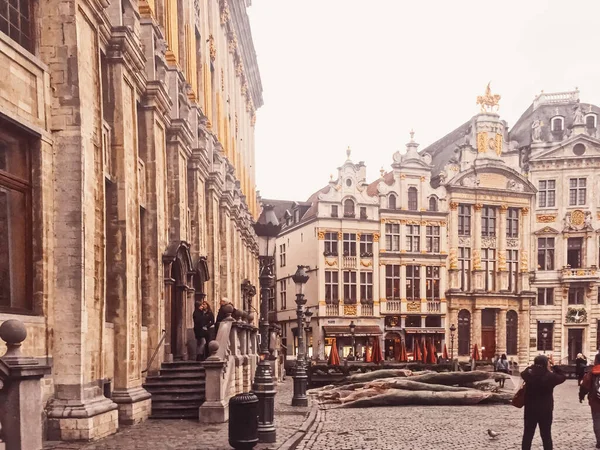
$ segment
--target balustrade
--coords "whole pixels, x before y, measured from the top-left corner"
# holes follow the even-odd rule
[[[343,267],[349,269],[355,269],[357,266],[357,257],[353,256],[344,256],[343,259]]]
[[[400,313],[401,311],[401,301],[399,300],[391,300],[393,301],[388,300],[386,303],[386,307],[385,312],[388,313]]]
[[[326,316],[338,316],[339,314],[339,305],[337,304],[326,304]]]
[[[372,316],[374,315],[374,311],[373,304],[361,304],[361,315],[364,316]]]
[[[441,310],[441,302],[439,301],[434,300],[430,300],[428,301],[427,302],[427,312],[435,313],[439,313]]]

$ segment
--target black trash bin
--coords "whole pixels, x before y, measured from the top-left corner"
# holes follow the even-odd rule
[[[229,444],[235,449],[252,449],[258,442],[258,398],[253,392],[239,394],[231,398],[229,402]]]

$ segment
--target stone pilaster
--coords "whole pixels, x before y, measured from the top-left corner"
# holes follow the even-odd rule
[[[406,277],[406,264],[402,263],[400,265],[400,291],[401,307],[401,311],[405,313],[407,310],[407,297],[406,282],[407,284]]]
[[[473,348],[476,343],[481,355],[482,337],[482,309],[475,307],[472,314],[472,332],[471,347]]]
[[[427,311],[426,285],[426,266],[421,264],[420,269],[420,292],[421,312],[423,312]],[[422,327],[423,325],[424,327],[424,321],[423,323]]]
[[[519,232],[521,247],[519,251],[519,267],[520,285],[522,291],[530,291],[529,272],[530,262],[529,264],[530,241],[530,223],[529,208],[525,207],[520,209],[520,216],[519,225],[520,229]]]
[[[473,272],[472,287],[474,291],[480,291],[484,290],[484,272],[481,265],[481,250],[482,216],[481,211],[483,205],[478,203],[473,206],[474,211],[472,227],[472,268]]]
[[[507,337],[506,330],[507,312],[507,308],[502,308],[497,310],[496,311],[496,353],[501,355],[507,353]]]
[[[497,240],[497,256],[498,272],[497,274],[498,278],[497,283],[500,291],[508,291],[508,279],[509,275],[507,271],[506,260],[506,247],[507,225],[507,220],[506,216],[507,206],[504,204],[499,207],[499,219],[498,228],[499,230]]]

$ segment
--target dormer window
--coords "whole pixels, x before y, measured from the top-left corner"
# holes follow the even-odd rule
[[[437,211],[438,209],[438,205],[437,198],[435,197],[430,197],[429,202],[429,211]]]
[[[551,119],[551,128],[552,132],[562,132],[564,129],[564,119],[562,116],[558,116]]]
[[[388,197],[388,209],[390,209],[392,210],[397,208],[396,195],[394,194],[390,194]]]
[[[590,113],[585,116],[585,121],[587,129],[588,128],[596,128],[597,126],[597,118],[596,114],[594,114]]]
[[[418,192],[416,187],[410,187],[408,190],[408,210],[415,211],[418,209]]]
[[[294,223],[298,223],[300,220],[300,212],[297,208],[294,212]]]
[[[332,205],[331,208],[331,217],[337,218],[338,216],[338,205]]]
[[[355,207],[354,202],[350,199],[348,199],[344,201],[344,217],[354,217],[355,215]]]

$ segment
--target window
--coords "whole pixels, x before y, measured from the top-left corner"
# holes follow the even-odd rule
[[[564,128],[564,118],[562,117],[556,117],[551,120],[551,130],[554,132],[562,132]]]
[[[362,303],[369,302],[373,301],[373,272],[360,272],[360,299]]]
[[[346,178],[346,185],[347,187],[351,187],[352,185],[352,179],[348,178],[347,180]]]
[[[508,291],[513,292],[517,292],[518,274],[518,262],[519,264],[518,255],[518,250],[511,249],[506,251],[506,259],[508,275]]]
[[[495,249],[491,249],[481,249],[481,259],[482,267],[484,271],[484,289],[487,291],[491,291],[495,290],[495,268],[496,264],[495,259]]]
[[[339,301],[339,292],[338,277],[339,275],[337,271],[325,271],[325,300],[327,304],[337,304]]]
[[[406,241],[406,250],[409,252],[420,252],[420,225],[407,225],[406,228],[407,232]]]
[[[408,210],[415,211],[418,209],[418,192],[416,188],[411,186],[408,190]]]
[[[297,210],[294,210],[294,223],[298,223],[300,220],[300,213],[299,209],[295,209]]]
[[[460,290],[465,292],[470,289],[471,258],[471,249],[464,247],[460,247],[458,253],[458,258],[460,278]]]
[[[429,202],[429,211],[434,211],[434,212],[438,210],[438,202],[436,197],[430,197]]]
[[[385,226],[386,234],[385,239],[386,237],[386,251],[400,251],[400,224],[386,224]]]
[[[512,355],[517,355],[518,351],[518,314],[513,310],[509,310],[506,314],[506,344],[507,354]]]
[[[585,205],[586,201],[586,178],[571,178],[569,181],[569,206]]]
[[[568,294],[568,304],[573,305],[583,305],[585,302],[585,287],[569,287]]]
[[[389,300],[400,300],[400,265],[386,265],[386,298]]]
[[[361,234],[360,247],[360,256],[363,257],[369,257],[373,256],[373,235],[371,234],[363,234],[362,236]]]
[[[506,233],[507,237],[512,238],[517,238],[519,235],[519,213],[518,209],[514,208],[509,208],[507,212],[507,222]]]
[[[280,292],[281,310],[285,310],[286,308],[286,281],[288,280],[280,280],[279,284],[280,290]]]
[[[360,218],[363,219],[367,219],[367,208],[365,207],[360,207]]]
[[[458,234],[465,236],[470,236],[471,232],[471,209],[470,205],[466,205],[460,204],[458,207]]]
[[[32,6],[30,0],[0,0],[0,31],[8,36],[24,48],[30,51],[34,48],[32,40],[34,27],[32,21]]]
[[[348,199],[344,201],[344,217],[355,217],[355,207],[354,202],[350,199]]]
[[[338,233],[334,232],[326,232],[324,242],[324,252],[325,256],[338,256]]]
[[[548,306],[554,304],[554,295],[553,288],[537,288],[537,306]]]
[[[555,207],[556,189],[556,180],[540,180],[538,184],[538,191],[539,207]]]
[[[30,311],[33,306],[31,300],[31,267],[32,263],[31,248],[31,169],[30,156],[26,139],[16,134],[10,133],[5,123],[0,122],[0,310],[17,311]],[[10,2],[10,10],[15,11],[22,2]]]
[[[426,226],[426,251],[429,253],[439,253],[440,249],[440,226]]]
[[[581,156],[585,153],[586,149],[585,145],[581,143],[578,143],[573,146],[573,153],[577,156]]]
[[[336,218],[338,217],[338,205],[331,205],[331,217]]]
[[[538,344],[537,347],[538,351],[542,351],[544,352],[548,351],[552,351],[553,347],[553,332],[554,324],[550,323],[538,322],[537,337]]]
[[[395,194],[390,194],[388,197],[388,209],[392,209],[392,210],[397,208],[397,203],[396,201],[397,199]]]
[[[352,304],[356,303],[356,292],[357,272],[353,271],[344,271],[343,274],[344,303],[348,304]]]
[[[484,206],[482,209],[482,236],[496,236],[496,207]]]
[[[405,327],[412,328],[420,328],[422,325],[422,321],[421,316],[414,315],[410,315],[405,317]]]
[[[420,266],[416,265],[406,265],[406,280],[407,300],[420,300]]]
[[[280,267],[284,267],[286,264],[286,246],[285,244],[281,244],[279,247],[280,253]]]
[[[545,237],[543,238],[538,238],[538,270],[554,270],[554,238]]]
[[[437,266],[426,266],[426,296],[427,300],[432,301],[440,301],[440,268]]]
[[[470,356],[470,335],[471,315],[468,310],[463,309],[459,311],[458,318],[458,356]]]
[[[574,238],[567,238],[567,264],[572,268],[582,268],[582,258],[583,238],[579,237]]]
[[[343,256],[356,256],[356,233],[343,233]]]
[[[268,311],[271,312],[275,312],[276,310],[276,306],[275,289],[271,287],[271,288],[268,289]]]
[[[594,114],[589,114],[585,116],[585,121],[587,129],[588,128],[596,128],[597,120],[597,116]]]

